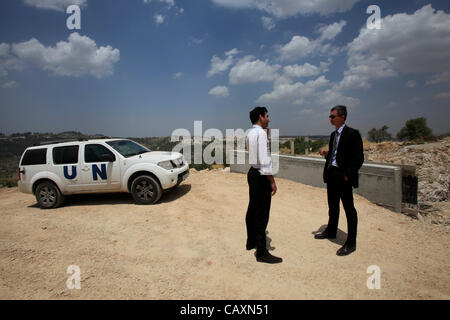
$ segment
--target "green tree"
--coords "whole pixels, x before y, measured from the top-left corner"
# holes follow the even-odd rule
[[[297,137],[294,141],[294,146],[295,154],[303,154],[305,153],[305,149],[309,149],[313,152],[315,152],[324,146],[327,145],[327,141],[321,140],[312,140],[306,141],[305,137]],[[280,146],[282,148],[286,148],[290,149],[291,145],[290,146],[290,141],[286,142]]]
[[[316,152],[321,148],[327,145],[328,143],[327,141],[321,140],[313,140],[315,141],[310,141],[310,146],[312,150],[310,151],[315,152]]]
[[[307,142],[306,142],[304,137],[297,137],[294,142],[294,146],[295,154],[304,154],[307,147]]]
[[[391,134],[387,132],[388,128],[385,124],[384,126],[379,129],[378,130],[374,128],[369,131],[368,134],[368,140],[372,142],[377,142],[388,141],[392,140],[392,138]]]
[[[421,118],[411,119],[407,121],[405,125],[397,134],[398,139],[403,141],[407,140],[408,141],[420,139],[424,139],[430,137],[432,134],[432,130],[428,127],[426,122],[426,118],[422,117]]]

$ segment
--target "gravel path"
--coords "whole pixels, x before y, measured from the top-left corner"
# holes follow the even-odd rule
[[[450,299],[450,235],[448,227],[424,223],[375,205],[355,194],[355,203],[359,216],[357,251],[346,257],[338,257],[335,253],[345,240],[347,228],[343,210],[340,219],[338,238],[334,241],[314,239],[313,232],[325,226],[327,219],[326,190],[303,185],[289,180],[277,179],[278,192],[273,199],[268,237],[272,253],[285,259],[282,264],[272,265],[257,263],[252,251],[245,251],[246,234],[244,221],[248,200],[248,188],[245,175],[219,170],[197,172],[193,169],[189,178],[177,189],[165,195],[160,203],[152,206],[135,206],[130,195],[91,195],[70,197],[64,206],[55,210],[39,210],[33,196],[19,193],[16,188],[0,190],[0,299]],[[81,289],[68,290],[66,283],[68,278],[67,269],[70,265],[79,266],[81,273]],[[381,272],[381,288],[371,290],[367,288],[368,266],[377,265]]]

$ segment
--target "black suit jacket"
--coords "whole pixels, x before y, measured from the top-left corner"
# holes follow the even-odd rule
[[[342,132],[337,149],[336,160],[339,167],[348,178],[353,187],[358,188],[358,171],[361,167],[364,161],[364,155],[362,139],[360,133],[356,130],[345,125]],[[332,156],[331,152],[332,150],[334,138],[336,132],[333,132],[330,138],[328,155],[326,157],[326,161],[323,174],[324,182],[327,183],[328,175],[328,169],[327,171],[328,164],[331,160]]]

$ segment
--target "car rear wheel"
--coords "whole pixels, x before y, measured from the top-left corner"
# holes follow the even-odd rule
[[[38,204],[41,209],[49,209],[56,208],[63,203],[65,197],[61,193],[58,188],[53,182],[46,181],[39,184],[36,189],[35,194],[36,199]]]
[[[131,192],[134,199],[137,204],[141,204],[145,205],[152,204],[156,203],[161,197],[163,192],[161,187],[156,179],[150,176],[146,175],[142,175],[134,179],[131,186]]]

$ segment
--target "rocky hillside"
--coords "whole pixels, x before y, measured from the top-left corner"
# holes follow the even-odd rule
[[[369,155],[369,161],[400,164],[403,162],[407,164],[416,166],[416,174],[418,177],[418,197],[420,212],[424,217],[433,216],[431,222],[440,223],[450,226],[450,214],[448,211],[448,206],[450,174],[450,136],[437,142],[415,145],[408,145],[407,143],[391,142],[386,142],[375,144],[368,144],[365,148]]]

